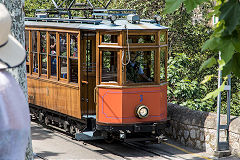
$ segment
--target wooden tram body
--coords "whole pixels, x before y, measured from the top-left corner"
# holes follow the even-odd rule
[[[113,25],[110,21],[104,20],[79,20],[74,22],[64,21],[56,22],[54,21],[32,20],[25,21],[26,49],[28,54],[27,59],[27,76],[30,111],[40,120],[47,124],[52,123],[56,124],[68,131],[72,133],[76,131],[94,131],[106,135],[113,134],[117,135],[121,133],[127,134],[148,133],[158,133],[158,130],[166,124],[167,116],[167,38],[167,28],[156,23],[142,22],[138,24],[131,23],[126,20],[116,20]],[[128,70],[127,64],[131,63],[132,55],[140,64],[142,72],[148,76],[147,80],[140,80],[136,81],[130,78],[132,74]],[[139,118],[136,114],[136,110],[139,105],[147,106],[148,116]]]

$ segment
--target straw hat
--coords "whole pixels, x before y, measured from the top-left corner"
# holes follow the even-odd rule
[[[0,48],[0,69],[12,68],[17,66],[23,63],[25,59],[26,55],[25,50],[21,44],[12,36],[10,32],[11,26],[12,21],[9,13],[5,6],[1,3],[0,4]]]

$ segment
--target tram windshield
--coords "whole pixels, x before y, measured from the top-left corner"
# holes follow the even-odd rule
[[[130,51],[130,60],[126,67],[126,82],[129,83],[139,83],[150,82],[154,82],[154,65],[155,55],[155,51]]]

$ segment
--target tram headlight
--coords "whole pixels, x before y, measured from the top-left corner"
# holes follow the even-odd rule
[[[111,23],[115,23],[113,22],[116,21],[117,17],[114,15],[109,15],[108,18],[110,19]]]
[[[156,22],[157,23],[159,23],[160,25],[161,17],[162,16],[156,15],[155,14],[154,19]]]
[[[145,118],[148,117],[149,113],[149,110],[147,106],[143,105],[140,105],[136,107],[136,115],[137,117],[143,119],[141,118]]]

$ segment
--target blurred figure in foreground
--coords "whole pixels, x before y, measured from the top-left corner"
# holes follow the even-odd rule
[[[6,71],[6,69],[16,67],[23,63],[26,56],[25,51],[21,44],[10,34],[11,22],[11,18],[5,6],[0,2],[0,64],[0,160],[24,160],[29,136],[30,132],[30,121],[28,104],[22,91],[11,74]]]

